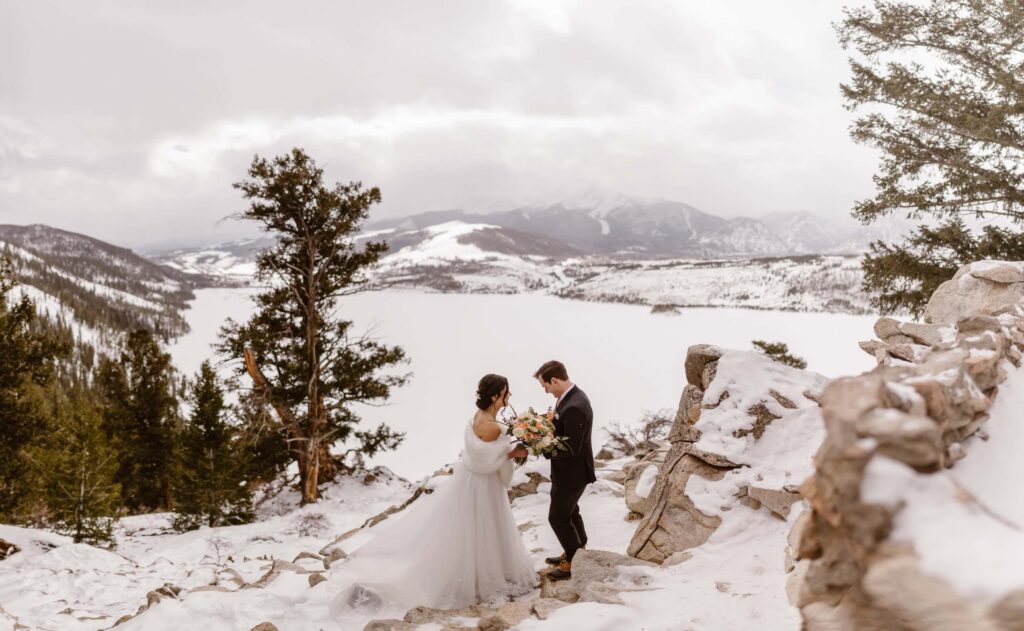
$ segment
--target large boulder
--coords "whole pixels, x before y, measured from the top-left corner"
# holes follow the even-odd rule
[[[645,506],[646,511],[628,547],[629,556],[659,564],[674,553],[704,544],[720,523],[720,517],[703,514],[686,494],[685,489],[690,476],[697,475],[709,480],[719,480],[726,474],[724,469],[714,467],[674,446],[662,467],[660,475]]]
[[[961,266],[952,279],[941,284],[932,295],[925,309],[925,321],[929,323],[955,324],[961,317],[974,314],[990,314],[1007,305],[1014,304],[1024,297],[1024,264],[1014,262],[992,261],[980,261]]]

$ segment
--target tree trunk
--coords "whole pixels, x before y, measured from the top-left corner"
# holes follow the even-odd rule
[[[315,453],[311,454],[307,454],[306,460],[305,475],[302,481],[302,494],[301,505],[316,502],[319,498],[318,488],[319,476],[319,461],[318,454]]]
[[[316,264],[316,240],[312,235],[306,234],[307,266],[305,270],[306,292],[305,317],[305,329],[308,376],[307,383],[307,417],[309,425],[307,441],[304,447],[307,453],[307,474],[303,486],[302,503],[314,502],[319,498],[318,489],[320,466],[320,439],[324,424],[322,398],[319,391],[320,371],[320,360],[317,347],[319,335],[317,303]]]
[[[275,411],[286,432],[291,445],[295,451],[300,478],[301,504],[315,502],[318,498],[317,487],[319,480],[318,472],[315,467],[311,467],[308,448],[311,439],[303,434],[297,420],[289,408],[273,396],[273,389],[257,364],[252,349],[246,348],[244,352],[244,361],[247,371],[254,383],[254,389],[265,403],[269,404]]]

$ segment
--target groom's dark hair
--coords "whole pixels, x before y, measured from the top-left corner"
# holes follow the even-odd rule
[[[534,374],[534,378],[539,378],[546,383],[550,383],[554,377],[566,382],[569,378],[565,365],[558,361],[553,360],[544,363]]]

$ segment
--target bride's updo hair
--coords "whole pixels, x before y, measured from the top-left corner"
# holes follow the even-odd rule
[[[485,410],[491,406],[493,402],[493,397],[502,393],[502,391],[508,388],[508,380],[504,376],[493,374],[487,374],[478,382],[476,405],[480,410]]]

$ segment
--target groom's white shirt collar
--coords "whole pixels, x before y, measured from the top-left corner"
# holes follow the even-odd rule
[[[557,400],[556,403],[556,409],[561,402],[576,386],[573,383],[569,388],[567,388]]]

